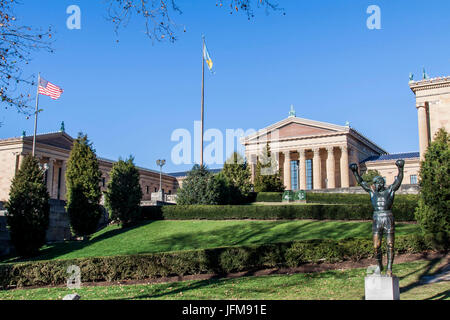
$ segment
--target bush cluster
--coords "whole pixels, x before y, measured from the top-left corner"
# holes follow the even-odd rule
[[[159,277],[176,276],[211,273],[220,274],[276,267],[296,267],[305,263],[353,261],[371,257],[373,252],[372,239],[346,239],[342,240],[309,240],[281,243],[207,249],[137,255],[89,258],[66,260],[57,260],[0,265],[0,288],[33,286],[60,285],[65,283],[67,278],[66,269],[71,265],[80,266],[82,282],[137,280]],[[409,253],[417,253],[433,249],[420,235],[397,237],[395,246],[396,254]]]
[[[180,220],[203,219],[218,220],[241,219],[257,219],[274,220],[295,219],[336,220],[372,220],[373,210],[370,203],[353,205],[334,204],[279,205],[224,205],[220,206],[216,205],[162,206],[163,207],[147,206],[142,208],[143,219],[148,220]],[[414,209],[407,205],[397,204],[393,209],[393,213],[396,221],[414,221]]]

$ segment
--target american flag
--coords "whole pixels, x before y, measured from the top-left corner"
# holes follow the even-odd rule
[[[42,78],[40,78],[39,81],[39,85],[38,90],[39,88],[39,94],[45,95],[50,97],[55,100],[59,98],[63,92],[63,89],[53,84]]]

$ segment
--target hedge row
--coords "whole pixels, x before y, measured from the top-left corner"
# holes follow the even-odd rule
[[[255,202],[281,202],[283,193],[281,192],[258,192],[260,193],[256,193],[255,200]]]
[[[336,220],[371,220],[373,215],[373,209],[370,204],[346,205],[338,204],[334,205],[320,204],[292,205],[283,205],[219,205],[211,206],[207,205],[173,206],[150,206],[142,207],[142,214],[144,219],[149,220],[190,220],[195,219],[218,220],[243,219],[278,220],[293,219]],[[396,203],[392,210],[396,221],[414,221],[414,215],[415,205],[408,203]]]
[[[276,267],[296,267],[305,263],[336,262],[348,260],[357,261],[364,258],[372,257],[373,248],[371,239],[347,239],[343,240],[311,240],[282,243],[208,249],[137,255],[89,258],[66,260],[56,260],[0,265],[0,288],[4,289],[14,287],[57,285],[65,284],[68,276],[67,271],[68,266],[73,265],[80,267],[82,282],[138,280],[161,277],[211,273],[220,274]],[[397,237],[395,249],[397,254],[406,253],[417,253],[432,249],[420,235]]]
[[[338,204],[366,204],[370,202],[370,196],[367,194],[350,194],[328,193],[316,193],[308,192],[306,198],[308,203]],[[405,203],[412,204],[417,206],[418,200],[418,195],[396,195],[395,198],[394,204],[399,203]]]

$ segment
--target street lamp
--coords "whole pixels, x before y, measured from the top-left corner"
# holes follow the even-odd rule
[[[159,192],[163,191],[162,190],[162,167],[166,164],[166,160],[162,159],[162,160],[160,159],[156,161],[156,163],[160,168],[160,187]]]

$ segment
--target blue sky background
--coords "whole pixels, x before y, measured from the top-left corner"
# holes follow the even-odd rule
[[[413,71],[417,80],[424,66],[431,77],[450,75],[450,21],[448,17],[450,2],[445,0],[421,1],[393,0],[386,1],[338,0],[296,1],[278,0],[286,15],[257,9],[255,18],[250,21],[242,14],[230,15],[228,9],[216,7],[216,1],[178,1],[183,14],[172,16],[179,26],[179,40],[175,43],[153,43],[144,35],[143,20],[135,19],[116,36],[111,23],[105,20],[107,4],[103,1],[81,0],[22,0],[23,5],[16,10],[21,23],[45,27],[52,24],[56,30],[55,54],[37,53],[26,72],[34,73],[41,72],[46,79],[64,88],[64,95],[57,102],[42,96],[40,105],[44,110],[39,119],[39,132],[59,131],[61,121],[65,121],[66,131],[74,137],[81,131],[87,133],[99,156],[115,160],[132,154],[139,166],[156,169],[155,161],[160,157],[169,160],[164,170],[170,172],[189,170],[191,165],[175,165],[170,161],[171,151],[176,144],[169,139],[176,128],[186,128],[193,134],[194,120],[200,120],[201,69],[201,33],[206,35],[209,52],[214,62],[216,75],[206,74],[205,127],[222,129],[259,129],[287,117],[291,103],[295,106],[297,116],[342,125],[348,120],[354,128],[391,153],[418,151],[417,113],[413,94],[408,87],[408,74]],[[3,108],[0,112],[0,138],[20,136],[24,129],[30,135],[33,131],[33,120]],[[373,4],[381,7],[382,30],[370,30],[366,28],[367,7]],[[66,8],[73,4],[80,6],[82,13],[82,30],[68,30]]]

